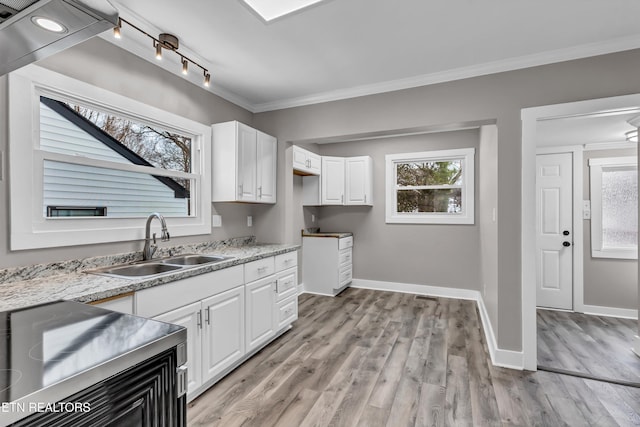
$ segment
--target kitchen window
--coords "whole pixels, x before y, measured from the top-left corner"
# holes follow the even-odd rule
[[[424,152],[392,154],[386,156],[386,223],[438,224],[474,224],[474,148]]]
[[[638,259],[638,194],[637,161],[636,157],[616,157],[614,158],[595,158],[589,160],[590,176],[591,218],[591,235],[592,257],[603,258]]]
[[[210,233],[210,172],[207,160],[210,152],[210,127],[144,104],[137,101],[35,66],[28,66],[9,75],[9,129],[10,163],[21,167],[11,167],[11,250],[143,239],[144,218],[156,211],[164,215],[173,236],[204,234]]]

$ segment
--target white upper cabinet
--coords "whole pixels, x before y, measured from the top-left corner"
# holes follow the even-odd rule
[[[322,156],[322,162],[321,185],[321,198],[322,205],[344,205],[345,187],[345,159],[341,157],[330,157]]]
[[[303,177],[303,205],[372,205],[372,160],[370,156],[348,157],[332,157],[322,156],[322,172],[320,178],[310,177]]]
[[[277,155],[277,139],[274,137],[259,131],[258,130],[257,135],[257,201],[261,203],[276,203],[276,177]]]
[[[231,202],[276,203],[276,195],[277,139],[236,121],[212,125],[213,136],[212,165],[212,202]]]
[[[362,156],[358,157],[345,158],[345,205],[372,205],[372,172],[371,157],[367,156]]]
[[[321,156],[294,145],[293,148],[293,170],[295,174],[302,175],[321,175]]]

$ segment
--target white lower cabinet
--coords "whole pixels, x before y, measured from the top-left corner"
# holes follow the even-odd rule
[[[221,373],[243,357],[245,353],[245,327],[244,285],[155,317],[154,319],[183,326],[187,329],[187,357],[188,379],[188,394],[192,394],[200,387]]]
[[[274,296],[276,289],[276,279],[274,275],[249,283],[245,287],[245,291],[247,314],[246,337],[246,348],[248,352],[258,348],[276,334],[276,323],[274,317],[274,304],[275,300]]]
[[[201,302],[196,302],[161,315],[154,317],[155,320],[174,324],[185,327],[187,331],[187,354],[188,394],[192,393],[200,387],[202,383],[202,342],[201,338],[202,334],[201,326]]]
[[[135,296],[136,314],[183,326],[187,329],[187,348],[188,388],[187,399],[191,400],[211,386],[228,372],[266,344],[297,319],[297,250],[220,270],[214,272],[188,278],[136,292]]]
[[[245,304],[244,285],[202,301],[204,316],[203,325],[203,349],[202,353],[203,365],[203,376],[205,382],[215,377],[244,356],[245,352]]]

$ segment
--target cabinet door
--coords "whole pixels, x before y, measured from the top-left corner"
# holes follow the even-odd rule
[[[345,175],[344,158],[336,157],[329,157],[323,156],[322,159],[321,187],[322,201],[322,205],[340,205],[344,204],[344,191],[345,183],[344,179]]]
[[[307,157],[308,167],[309,173],[316,175],[320,175],[321,173],[321,156],[311,152],[307,152]]]
[[[246,351],[249,352],[257,348],[273,336],[275,332],[274,328],[275,324],[274,314],[276,282],[274,275],[250,283],[245,286],[246,316]]]
[[[276,179],[277,157],[277,142],[276,138],[258,131],[257,136],[257,201],[264,203],[276,203]]]
[[[238,150],[237,181],[238,185],[237,192],[237,200],[242,201],[257,201],[257,190],[256,186],[257,178],[256,164],[257,156],[257,130],[238,122],[237,137]]]
[[[371,195],[371,158],[367,156],[345,158],[345,205],[363,205],[372,204]]]
[[[308,166],[307,159],[307,154],[306,150],[294,145],[292,155],[293,153],[292,165],[293,163],[293,169],[302,171],[306,171]]]
[[[187,329],[187,355],[188,383],[188,394],[197,389],[202,383],[201,367],[202,363],[202,353],[201,340],[202,330],[201,303],[197,302],[155,317],[153,319],[182,326]]]
[[[202,301],[203,313],[204,313],[203,346],[202,358],[203,362],[203,383],[221,373],[245,354],[245,323],[244,286],[238,287],[214,296]]]

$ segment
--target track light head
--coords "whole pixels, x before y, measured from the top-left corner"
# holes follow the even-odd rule
[[[182,73],[183,75],[187,75],[188,73],[188,63],[187,59],[183,58],[182,57],[181,63],[182,61]]]
[[[204,85],[205,87],[209,87],[210,85],[210,79],[211,77],[209,73],[205,70],[204,75]]]
[[[121,38],[121,20],[119,17],[118,21],[118,25],[117,26],[113,28],[114,38],[119,39]]]

